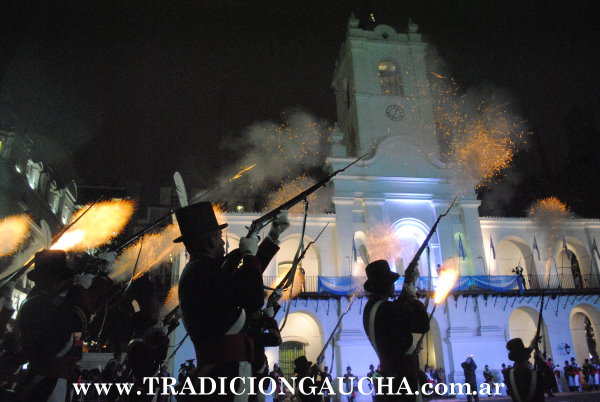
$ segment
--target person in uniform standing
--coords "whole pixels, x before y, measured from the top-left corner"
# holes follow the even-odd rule
[[[399,277],[397,273],[391,271],[386,260],[378,260],[369,264],[366,268],[367,280],[364,285],[364,289],[369,293],[369,300],[365,307],[363,315],[363,326],[368,337],[380,360],[381,377],[394,377],[393,392],[397,392],[403,378],[405,378],[413,393],[419,389],[418,373],[419,365],[418,357],[414,352],[412,333],[426,333],[429,329],[429,318],[424,305],[417,298],[414,283],[419,274],[418,269],[410,270],[410,266],[407,271],[412,273],[412,277],[405,277],[404,297],[399,297],[391,301],[387,299],[394,297],[394,284]],[[414,401],[421,400],[421,395],[377,395],[375,400],[380,401],[394,400],[401,401]]]
[[[460,365],[463,369],[465,378],[465,382],[469,384],[471,388],[471,394],[467,394],[467,400],[470,402],[474,398],[475,402],[479,401],[478,389],[476,377],[476,371],[477,367],[472,354]]]
[[[70,384],[76,379],[77,370],[76,363],[82,356],[82,348],[81,333],[86,330],[90,315],[94,312],[99,303],[108,293],[112,287],[112,281],[106,276],[81,275],[76,277],[75,272],[68,267],[65,252],[61,250],[46,250],[35,254],[35,268],[26,275],[35,285],[18,312],[16,326],[17,333],[20,338],[24,357],[29,363],[27,374],[18,391],[21,399],[29,401],[65,401],[71,390]]]
[[[228,224],[218,224],[211,202],[201,202],[176,210],[176,216],[182,236],[174,241],[183,242],[190,256],[189,262],[183,270],[179,283],[179,299],[183,323],[195,348],[197,367],[193,377],[226,377],[229,381],[234,377],[248,377],[252,376],[251,363],[253,359],[252,340],[245,332],[247,312],[254,312],[262,307],[264,299],[262,273],[279,248],[278,243],[279,235],[289,227],[286,211],[276,217],[267,236],[260,246],[256,238],[241,238],[239,248],[225,257],[224,243],[221,232]],[[244,401],[248,399],[248,394],[244,391],[242,395],[208,396],[209,400],[237,400]],[[242,266],[237,268],[240,260]]]
[[[528,348],[525,347],[521,338],[514,338],[507,342],[506,347],[509,351],[508,358],[514,362],[514,366],[508,370],[508,386],[510,390],[510,395],[513,401],[518,402],[539,402],[545,400],[544,395],[548,383],[553,374],[549,367],[546,365],[542,355],[538,351],[533,355],[536,363],[536,368],[532,369],[529,360],[536,341],[536,338]]]

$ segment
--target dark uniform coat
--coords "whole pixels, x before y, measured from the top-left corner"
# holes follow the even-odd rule
[[[518,402],[541,402],[545,400],[544,393],[547,388],[547,383],[554,376],[550,368],[542,361],[535,370],[531,370],[527,363],[515,363],[515,366],[507,371],[508,382],[507,384],[510,390],[510,394],[513,401]]]
[[[89,316],[94,309],[99,299],[105,295],[112,285],[112,281],[105,277],[96,277],[90,288],[84,289],[75,285],[67,294],[49,294],[34,287],[21,307],[17,317],[17,329],[25,359],[29,364],[26,377],[19,392],[22,400],[31,401],[64,400],[70,390],[68,386],[76,378],[76,362],[82,358],[82,342],[73,334],[82,332],[86,329]]]
[[[184,269],[179,282],[179,298],[183,323],[194,345],[198,364],[196,371],[193,376],[228,377],[239,376],[240,362],[252,362],[252,340],[245,334],[243,329],[246,323],[246,310],[250,312],[261,308],[264,300],[262,273],[279,248],[267,238],[261,244],[256,256],[244,256],[241,268],[231,269],[223,266],[226,259],[202,255],[188,263]],[[217,396],[212,394],[209,399],[216,400]],[[225,401],[234,397],[228,395]]]
[[[473,358],[469,357],[466,361],[461,364],[462,369],[463,368],[465,379],[465,383],[470,384],[472,393],[473,392],[478,390],[476,376],[476,372],[477,366]],[[476,402],[479,400],[478,393],[472,396],[467,394],[467,401],[471,401],[473,396]]]
[[[380,360],[381,372],[382,377],[397,377],[393,387],[395,393],[401,382],[402,377],[406,377],[413,393],[419,387],[417,375],[418,365],[418,356],[412,353],[413,338],[412,333],[426,333],[429,329],[429,317],[423,304],[416,299],[403,302],[398,298],[392,302],[373,295],[366,304],[363,316],[363,323],[365,331],[377,353]],[[378,395],[376,400],[386,400],[413,401],[417,400],[415,396],[406,395],[400,396],[382,396]]]

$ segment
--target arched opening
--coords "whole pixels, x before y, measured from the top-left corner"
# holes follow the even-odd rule
[[[536,275],[533,259],[533,254],[528,245],[525,241],[515,236],[511,236],[501,240],[496,247],[496,259],[490,259],[490,270],[497,275],[506,276],[517,275],[520,271],[525,277],[523,283],[526,288],[541,288],[542,279]]]
[[[316,319],[308,312],[295,312],[288,315],[285,325],[281,334],[283,343],[279,348],[279,356],[275,356],[274,350],[267,354],[270,362],[279,361],[279,364],[286,376],[293,376],[293,360],[303,354],[307,357],[307,359],[314,362],[323,347],[323,334],[320,326]]]
[[[570,250],[563,249],[559,254],[557,261],[558,263],[558,267],[561,277],[562,287],[579,289],[583,288],[583,278],[579,261],[575,253]]]
[[[60,192],[57,187],[56,181],[52,180],[49,184],[48,188],[48,203],[53,213],[57,213],[59,209],[60,196]]]
[[[41,173],[43,170],[43,162],[36,163],[31,160],[27,160],[26,174],[29,186],[33,189],[37,189],[39,182]]]
[[[514,309],[509,318],[508,339],[521,338],[525,346],[529,346],[529,345],[536,335],[539,312],[530,307],[525,306]],[[545,322],[542,319],[542,327],[540,330],[540,334],[542,338],[540,345],[540,349],[543,354],[545,351],[550,358],[552,354],[552,352],[549,335]],[[533,355],[530,360],[533,361]]]
[[[351,261],[352,268],[351,275],[357,277],[365,277],[366,275],[365,268],[369,261],[367,246],[367,238],[365,233],[361,231],[357,231],[354,235],[352,255],[352,263]]]
[[[416,254],[421,245],[425,239],[429,231],[428,227],[420,221],[413,219],[403,219],[394,224],[395,236],[400,244],[400,255],[391,268],[400,273],[404,272]],[[427,252],[424,252],[419,259],[419,267],[421,276],[428,276],[428,269]],[[432,276],[437,276],[438,274],[436,269],[432,269]],[[429,244],[435,243],[433,237]]]
[[[577,239],[570,237],[566,237],[563,241],[556,256],[556,263],[561,276],[562,287],[567,288],[576,288],[593,287],[596,283],[595,279],[590,275],[591,271],[591,258],[585,245]]]
[[[598,358],[598,325],[600,317],[598,310],[591,306],[587,305],[580,305],[573,308],[570,315],[570,326],[572,341],[576,358],[580,365],[585,359]]]
[[[277,269],[277,275],[285,275],[291,266],[299,244],[300,236],[296,235],[286,238],[280,245],[280,249],[276,255]],[[305,276],[310,277],[317,277],[320,273],[320,264],[319,251],[317,245],[313,244],[308,250],[304,258],[301,262],[299,266],[303,271]],[[305,235],[304,244],[306,245],[312,240]]]
[[[403,86],[401,78],[400,67],[394,62],[387,60],[385,60],[378,63],[378,74],[380,81],[380,86],[382,94],[392,96],[403,96]]]

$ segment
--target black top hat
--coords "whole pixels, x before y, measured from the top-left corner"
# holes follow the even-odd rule
[[[211,202],[200,202],[176,210],[175,213],[182,236],[178,237],[174,242],[192,242],[204,234],[224,229],[228,224],[219,225],[212,206]]]
[[[42,282],[58,282],[72,277],[76,274],[67,266],[66,255],[65,251],[61,250],[44,250],[35,254],[35,267],[26,275],[29,279],[37,283]]]
[[[303,356],[300,356],[294,360],[294,364],[296,367],[296,368],[301,370],[301,369],[310,367],[312,364],[312,362],[308,361],[305,355],[301,355]]]
[[[367,265],[366,270],[368,280],[364,284],[364,289],[369,292],[377,292],[386,288],[390,283],[394,283],[400,276],[399,274],[391,271],[388,262],[385,260],[377,260]]]
[[[529,359],[531,354],[531,350],[525,347],[521,338],[513,338],[507,342],[506,347],[509,351],[508,358],[512,361],[520,361]]]

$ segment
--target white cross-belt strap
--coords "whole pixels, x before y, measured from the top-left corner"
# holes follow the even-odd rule
[[[375,302],[370,312],[368,323],[368,338],[377,355],[379,356],[379,352],[376,344],[375,333],[375,319],[377,311],[380,306],[385,300],[380,300]]]
[[[532,369],[531,373],[531,382],[527,398],[525,401],[522,400],[515,382],[514,372],[514,368],[511,368],[509,374],[510,381],[512,394],[515,398],[517,402],[528,402],[532,400],[537,384],[537,371]]]

